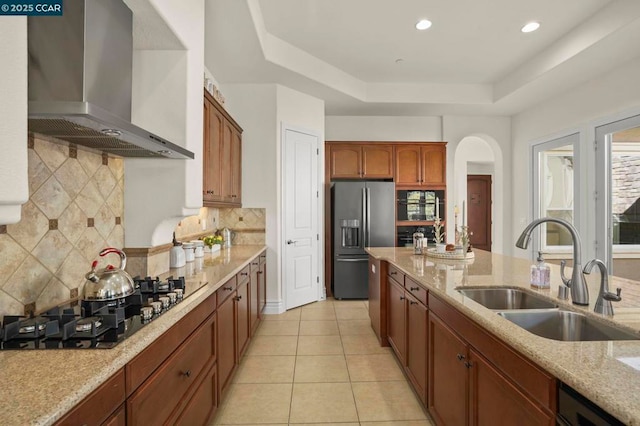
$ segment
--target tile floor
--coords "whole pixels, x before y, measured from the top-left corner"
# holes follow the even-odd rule
[[[396,425],[419,426],[431,424],[422,407],[409,385],[389,348],[380,347],[370,325],[366,301],[348,301],[326,300],[292,310],[280,315],[268,315],[259,327],[236,372],[231,386],[214,419],[214,425],[260,425],[329,424],[375,426]]]

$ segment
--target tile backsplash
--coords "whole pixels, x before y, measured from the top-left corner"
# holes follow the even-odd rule
[[[124,163],[122,158],[114,158],[51,142],[38,135],[30,136],[28,154],[29,201],[22,206],[22,217],[20,223],[0,226],[0,315],[23,314],[26,308],[39,310],[61,303],[81,293],[85,281],[84,276],[101,249],[110,246],[122,248],[124,244],[124,232],[123,217]]]

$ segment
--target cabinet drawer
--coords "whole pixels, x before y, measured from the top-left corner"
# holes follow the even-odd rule
[[[216,296],[214,293],[199,305],[139,354],[131,361],[126,366],[126,389],[127,395],[131,395],[167,358],[193,331],[215,311],[216,307]]]
[[[125,400],[125,389],[124,370],[122,369],[100,386],[64,417],[54,424],[57,426],[62,425],[100,425],[108,419],[111,415]]]
[[[167,360],[127,401],[127,418],[130,424],[162,424],[179,404],[190,387],[194,385],[195,380],[203,370],[205,366],[213,358],[215,341],[214,337],[215,319],[213,315],[175,352]]]
[[[217,390],[216,375],[217,367],[214,363],[209,369],[200,382],[194,394],[185,408],[180,414],[175,422],[169,422],[177,426],[187,426],[206,425],[208,420],[212,418],[218,405],[217,396]]]
[[[235,276],[226,282],[216,291],[217,296],[217,306],[220,307],[225,300],[234,293],[237,285],[237,280]]]
[[[421,285],[411,278],[406,276],[405,281],[405,286],[406,290],[410,292],[416,299],[426,306],[427,304],[427,290]]]
[[[249,277],[251,269],[251,265],[250,264],[246,266],[241,270],[241,271],[237,273],[237,282],[238,286],[243,283],[249,280]]]
[[[400,284],[404,286],[405,280],[405,274],[399,269],[393,265],[389,263],[388,270],[388,275],[391,277]]]
[[[260,260],[260,264],[262,264],[266,262],[266,251],[262,253],[259,256]]]
[[[259,256],[255,258],[250,262],[250,272],[253,273],[258,270],[261,263],[260,261],[260,257]]]

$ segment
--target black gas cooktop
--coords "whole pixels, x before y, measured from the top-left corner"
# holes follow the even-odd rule
[[[53,308],[36,316],[4,316],[0,330],[0,350],[41,349],[71,349],[112,348],[182,301],[186,294],[186,290],[184,277],[176,278],[170,277],[164,281],[149,277],[143,278],[135,277],[134,281],[136,289],[134,293],[124,298],[108,301],[76,301]]]

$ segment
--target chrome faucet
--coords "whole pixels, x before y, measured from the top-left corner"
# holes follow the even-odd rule
[[[611,301],[621,301],[621,288],[617,288],[616,294],[610,293],[608,286],[608,273],[605,263],[598,259],[593,259],[584,266],[584,273],[589,274],[595,264],[599,267],[601,275],[601,280],[599,294],[595,305],[594,312],[612,316],[614,313]]]
[[[566,262],[561,260],[561,277],[564,284],[570,288],[572,303],[578,305],[589,305],[589,300],[588,289],[582,269],[581,260],[581,239],[575,227],[570,223],[562,219],[547,217],[543,217],[533,221],[525,228],[515,244],[517,248],[526,249],[529,243],[533,229],[542,223],[547,222],[556,223],[565,227],[571,235],[573,244],[573,270],[571,278],[567,279],[564,274]]]

